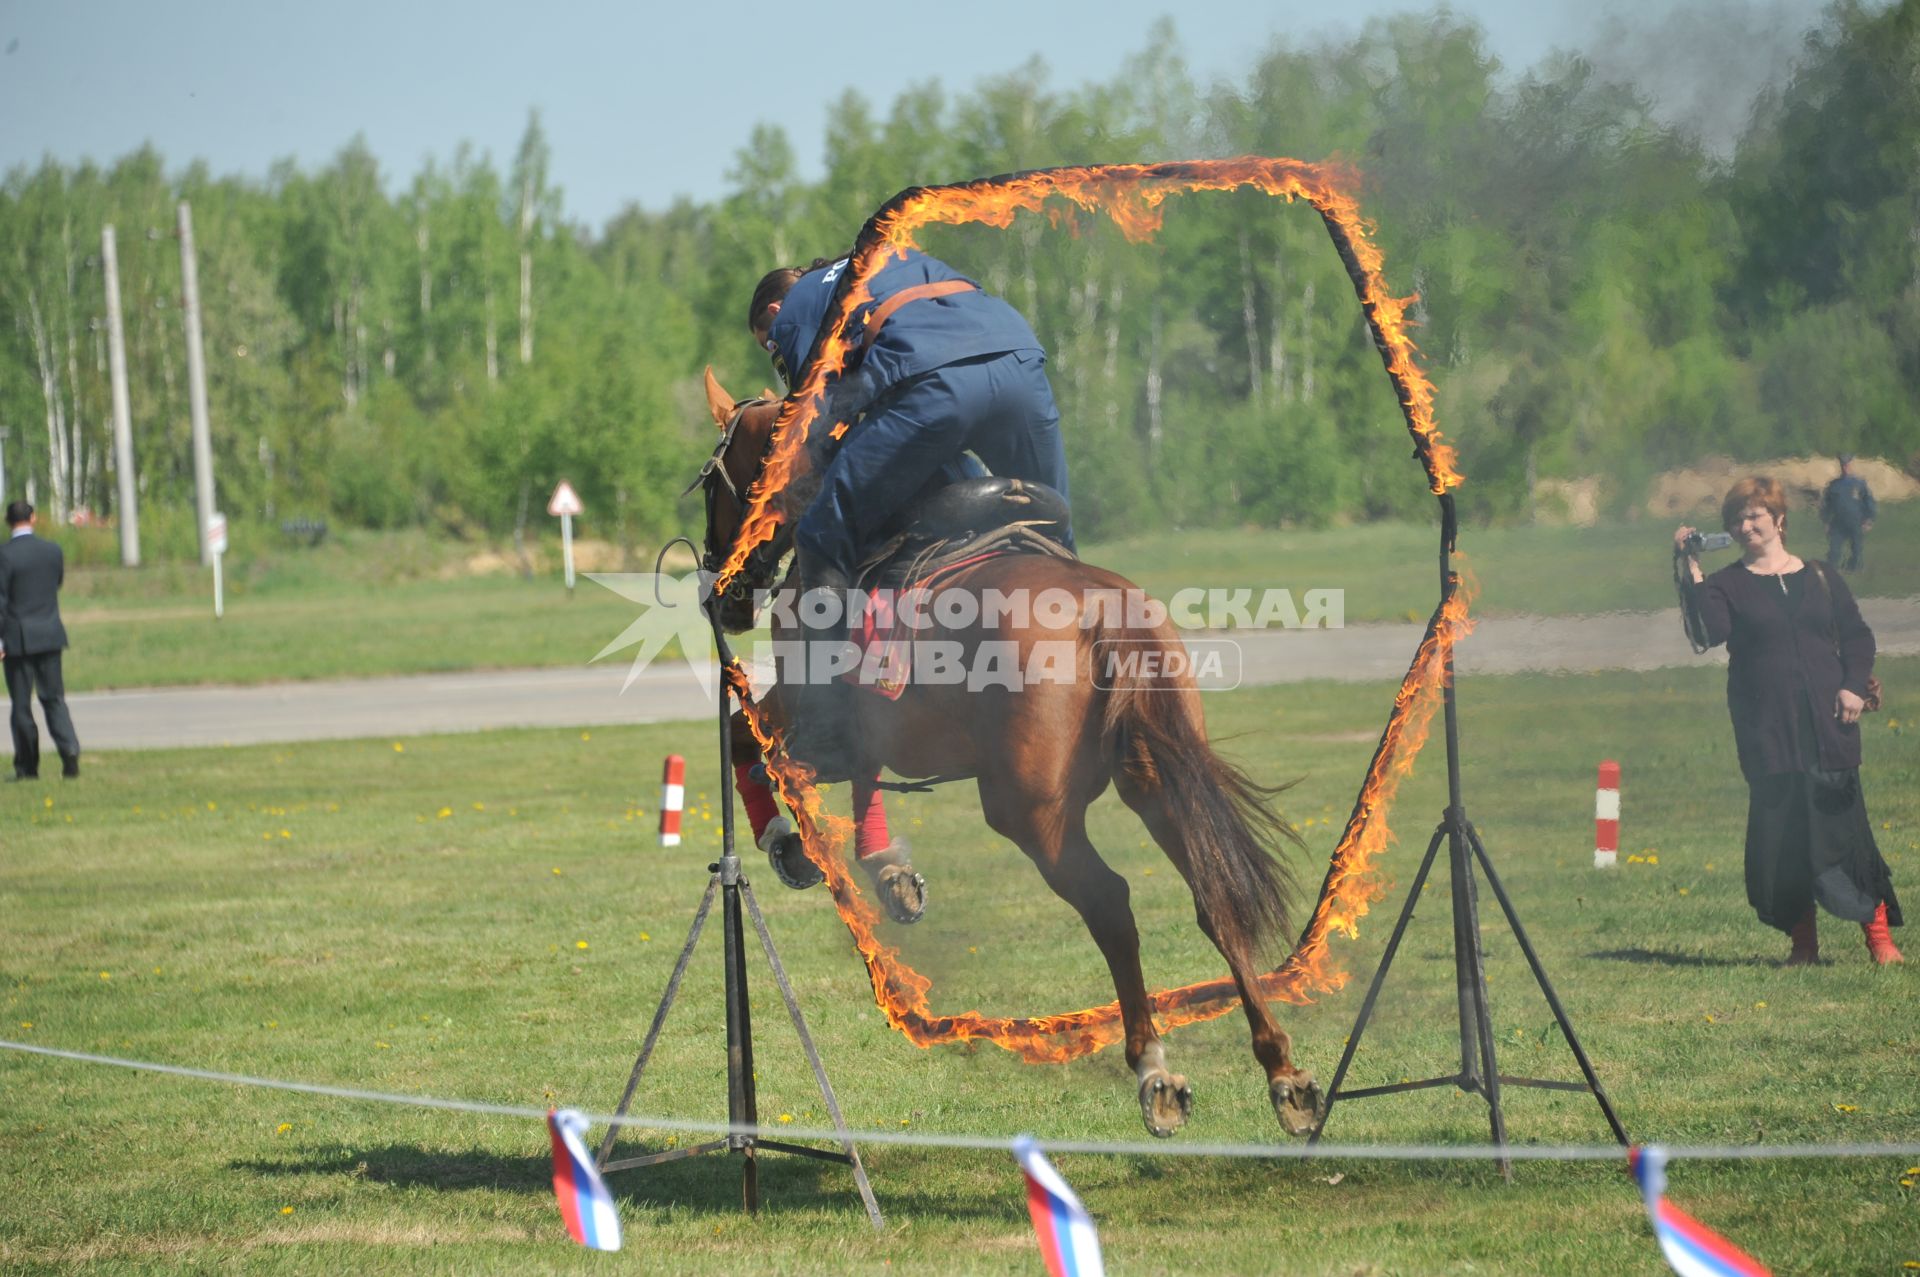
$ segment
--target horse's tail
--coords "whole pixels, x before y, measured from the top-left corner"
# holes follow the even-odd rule
[[[1290,785],[1262,786],[1214,752],[1206,737],[1198,692],[1190,675],[1167,676],[1168,660],[1186,654],[1178,636],[1164,628],[1148,637],[1133,629],[1120,644],[1095,643],[1096,682],[1108,688],[1103,718],[1103,748],[1110,772],[1124,799],[1144,816],[1157,807],[1171,836],[1183,843],[1189,884],[1225,955],[1253,962],[1268,954],[1276,937],[1291,933],[1290,912],[1298,889],[1291,869],[1268,851],[1283,838],[1300,846],[1301,838],[1275,808],[1272,798]],[[1114,654],[1135,651],[1141,657],[1130,662]]]

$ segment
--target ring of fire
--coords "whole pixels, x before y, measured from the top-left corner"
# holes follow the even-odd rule
[[[716,594],[729,588],[755,546],[772,539],[780,521],[773,500],[793,475],[808,429],[823,407],[828,381],[844,369],[853,348],[844,335],[849,319],[871,296],[868,283],[891,256],[914,244],[914,233],[928,224],[981,223],[1005,229],[1018,211],[1040,211],[1051,197],[1109,216],[1131,242],[1148,240],[1161,224],[1160,206],[1171,194],[1250,188],[1288,200],[1304,199],[1320,214],[1351,279],[1433,492],[1451,529],[1450,491],[1462,481],[1454,450],[1441,436],[1433,415],[1433,387],[1418,365],[1404,316],[1414,298],[1394,297],[1383,283],[1384,260],[1350,190],[1355,175],[1344,166],[1245,156],[1238,159],[1032,170],[948,186],[909,188],[885,203],[862,228],[799,383],[780,412],[760,478],[749,492],[745,519],[715,583]],[[1076,1059],[1122,1039],[1118,1002],[1066,1013],[1028,1017],[934,1013],[927,998],[932,984],[878,936],[879,912],[857,888],[841,855],[852,824],[827,812],[806,768],[787,761],[736,660],[724,672],[767,759],[768,774],[795,816],[808,857],[824,872],[833,900],[865,963],[878,1005],[892,1026],[920,1047],[966,1040],[988,1040],[1034,1063]],[[1328,941],[1335,931],[1352,938],[1381,889],[1373,864],[1392,836],[1386,819],[1401,781],[1411,772],[1440,699],[1452,645],[1470,631],[1468,589],[1458,589],[1437,607],[1414,654],[1335,851],[1311,916],[1288,960],[1260,978],[1267,999],[1298,1003],[1343,986],[1348,976],[1328,958]],[[1223,978],[1152,992],[1150,1003],[1162,1031],[1227,1014],[1240,1003],[1233,981]]]

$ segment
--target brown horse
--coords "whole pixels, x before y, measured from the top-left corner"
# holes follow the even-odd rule
[[[1283,1127],[1295,1136],[1310,1132],[1323,1102],[1317,1082],[1292,1062],[1291,1042],[1256,989],[1262,958],[1290,929],[1291,876],[1267,845],[1297,836],[1271,806],[1272,793],[1214,754],[1207,740],[1199,694],[1190,676],[1145,675],[1143,661],[1096,686],[1097,648],[1111,644],[1164,657],[1185,650],[1172,625],[1095,603],[1141,592],[1125,578],[1070,558],[1018,553],[967,566],[940,581],[929,613],[940,616],[939,596],[957,590],[1033,598],[1056,589],[1071,607],[1034,608],[1028,615],[989,613],[960,628],[936,623],[916,637],[955,642],[969,658],[988,642],[1018,652],[1022,671],[1041,658],[1035,645],[1072,653],[1072,676],[1028,682],[1018,687],[911,682],[897,700],[857,691],[853,736],[863,776],[884,767],[903,777],[974,776],[985,821],[1030,856],[1051,889],[1079,913],[1109,967],[1122,1015],[1126,1060],[1136,1073],[1143,1120],[1154,1136],[1171,1136],[1188,1118],[1193,1097],[1187,1079],[1171,1071],[1151,1015],[1127,881],[1105,863],[1087,836],[1086,809],[1112,783],[1189,885],[1200,926],[1227,961],[1250,1022],[1254,1054],[1266,1072],[1272,1106]],[[780,403],[731,400],[708,371],[706,388],[713,417],[725,432],[708,480],[708,556],[712,563],[731,546],[742,515],[740,500],[761,472]],[[754,624],[752,597],[743,589],[722,600],[722,620],[733,633]],[[750,560],[746,586],[768,588],[776,553]]]

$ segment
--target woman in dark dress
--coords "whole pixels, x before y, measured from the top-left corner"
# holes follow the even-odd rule
[[[1760,919],[1792,936],[1791,965],[1817,961],[1817,905],[1842,919],[1862,923],[1871,959],[1882,965],[1903,960],[1888,931],[1904,922],[1887,866],[1876,845],[1860,786],[1860,722],[1875,654],[1875,641],[1840,573],[1789,554],[1784,544],[1787,504],[1784,486],[1771,478],[1751,478],[1734,485],[1722,504],[1723,525],[1742,552],[1742,560],[1703,578],[1697,559],[1687,554],[1684,577],[1690,628],[1711,646],[1726,642],[1730,656],[1728,699],[1741,768],[1751,790],[1745,850],[1747,894]],[[1692,527],[1675,532],[1676,548],[1685,555]]]

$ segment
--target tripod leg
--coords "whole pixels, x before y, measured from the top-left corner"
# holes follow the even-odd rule
[[[729,1142],[743,1157],[743,1206],[749,1214],[758,1214],[757,1159],[753,1136],[739,1132],[757,1127],[757,1103],[753,1068],[752,1035],[745,966],[738,857],[722,857],[722,887],[728,1077],[729,1123],[736,1129]]]
[[[719,881],[717,872],[710,879],[662,999],[657,1008],[624,1092],[615,1111],[616,1116],[624,1117],[634,1096],[675,997],[709,912]],[[620,1129],[617,1124],[609,1127],[595,1158],[597,1169],[604,1169]]]
[[[1456,913],[1462,924],[1455,961],[1461,973],[1463,1016],[1460,1027],[1465,1059],[1469,1041],[1476,1042],[1484,1073],[1477,1081],[1488,1104],[1492,1140],[1495,1145],[1505,1147],[1506,1134],[1492,1024],[1486,988],[1484,958],[1479,936],[1477,889],[1466,833],[1467,823],[1462,812],[1449,811],[1451,854]],[[1503,1156],[1497,1162],[1504,1178],[1511,1179],[1511,1162]]]
[[[1629,1138],[1617,1116],[1530,941],[1475,829],[1469,822],[1465,829],[1473,851],[1542,992],[1545,997],[1586,1080],[1618,1142],[1626,1146]]]
[[[884,1230],[885,1225],[856,1147],[847,1136],[848,1129],[835,1095],[763,916],[748,883],[743,878],[740,890],[799,1039],[815,1076],[818,1086],[852,1168],[859,1192],[875,1230]]]
[[[1444,822],[1434,833],[1384,951],[1354,1026],[1349,1035],[1341,1058],[1326,1093],[1325,1107],[1308,1142],[1310,1146],[1319,1141],[1339,1095],[1341,1086],[1359,1045],[1388,972],[1425,885],[1442,839],[1448,828]]]

